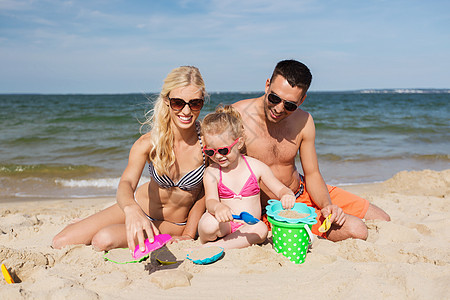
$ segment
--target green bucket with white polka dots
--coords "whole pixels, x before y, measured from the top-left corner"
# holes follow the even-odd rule
[[[308,249],[309,244],[313,242],[314,235],[311,232],[311,225],[303,223],[292,223],[282,222],[275,220],[268,215],[268,221],[271,223],[272,231],[273,246],[275,251],[282,254],[295,264],[299,264],[304,263]]]

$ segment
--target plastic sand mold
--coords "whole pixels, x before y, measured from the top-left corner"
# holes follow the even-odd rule
[[[193,263],[202,265],[209,264],[215,262],[219,259],[224,255],[224,248],[216,246],[201,248],[194,250],[187,254],[187,259],[191,260]]]
[[[140,259],[134,259],[131,254],[129,249],[127,248],[116,248],[118,249],[113,249],[109,251],[108,251],[103,255],[104,259],[114,263],[119,264],[137,263],[142,261],[148,257],[145,256]]]
[[[1,264],[1,270],[4,278],[8,284],[14,283],[14,281],[11,276],[4,264]]]
[[[282,206],[281,201],[270,199],[266,207],[267,215],[271,217],[275,220],[282,222],[293,223],[302,223],[310,225],[317,223],[316,219],[317,215],[314,208],[310,207],[303,203],[295,203],[291,211],[299,214],[304,214],[306,217],[296,218],[288,218],[279,214],[286,211]]]
[[[168,250],[166,246],[165,248],[161,248],[154,252],[155,256],[154,257],[157,262],[162,265],[170,265],[175,264],[179,262],[174,254],[169,250]]]
[[[164,246],[167,242],[171,240],[171,236],[167,234],[162,234],[154,236],[154,242],[152,243],[149,242],[147,238],[145,241],[145,245],[146,247],[145,251],[141,252],[138,244],[134,251],[134,255],[130,255],[130,249],[126,248],[113,249],[105,253],[103,257],[107,260],[115,263],[120,264],[136,263],[140,262],[144,260],[148,257],[151,252]]]
[[[168,234],[160,234],[155,236],[154,237],[154,242],[150,243],[148,239],[145,240],[145,251],[140,252],[142,251],[139,249],[139,245],[137,245],[134,251],[133,257],[136,259],[139,259],[145,256],[148,256],[149,253],[164,246],[167,242],[171,240],[171,236]]]

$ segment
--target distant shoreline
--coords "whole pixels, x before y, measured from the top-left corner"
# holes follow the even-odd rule
[[[320,94],[320,93],[357,94],[365,94],[369,93],[378,94],[450,94],[450,89],[446,88],[393,88],[391,89],[367,89],[345,90],[311,90],[307,93],[315,93]],[[32,92],[28,93],[16,92],[12,92],[10,93],[0,93],[0,95],[10,96],[15,95],[84,95],[88,96],[93,95],[139,95],[154,94],[158,94],[158,92],[131,92],[109,93],[77,93],[73,92],[63,93],[36,93]],[[253,94],[262,93],[262,91],[213,91],[208,93],[212,95],[215,94],[235,93],[242,94]]]

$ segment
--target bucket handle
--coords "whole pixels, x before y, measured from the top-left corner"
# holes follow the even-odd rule
[[[311,231],[308,225],[306,224],[304,224],[304,228],[307,232],[309,237],[310,243],[311,245],[314,241],[314,235]]]

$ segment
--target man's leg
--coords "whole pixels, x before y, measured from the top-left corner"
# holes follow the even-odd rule
[[[327,233],[326,239],[336,242],[344,240],[349,238],[366,240],[368,236],[368,230],[364,222],[360,218],[350,215],[346,214],[346,219],[345,223],[341,226],[336,226],[334,223],[331,228]]]
[[[391,220],[389,215],[383,210],[377,206],[373,204],[370,204],[368,209],[364,217],[364,219],[368,220],[379,219],[377,220],[389,221]]]

